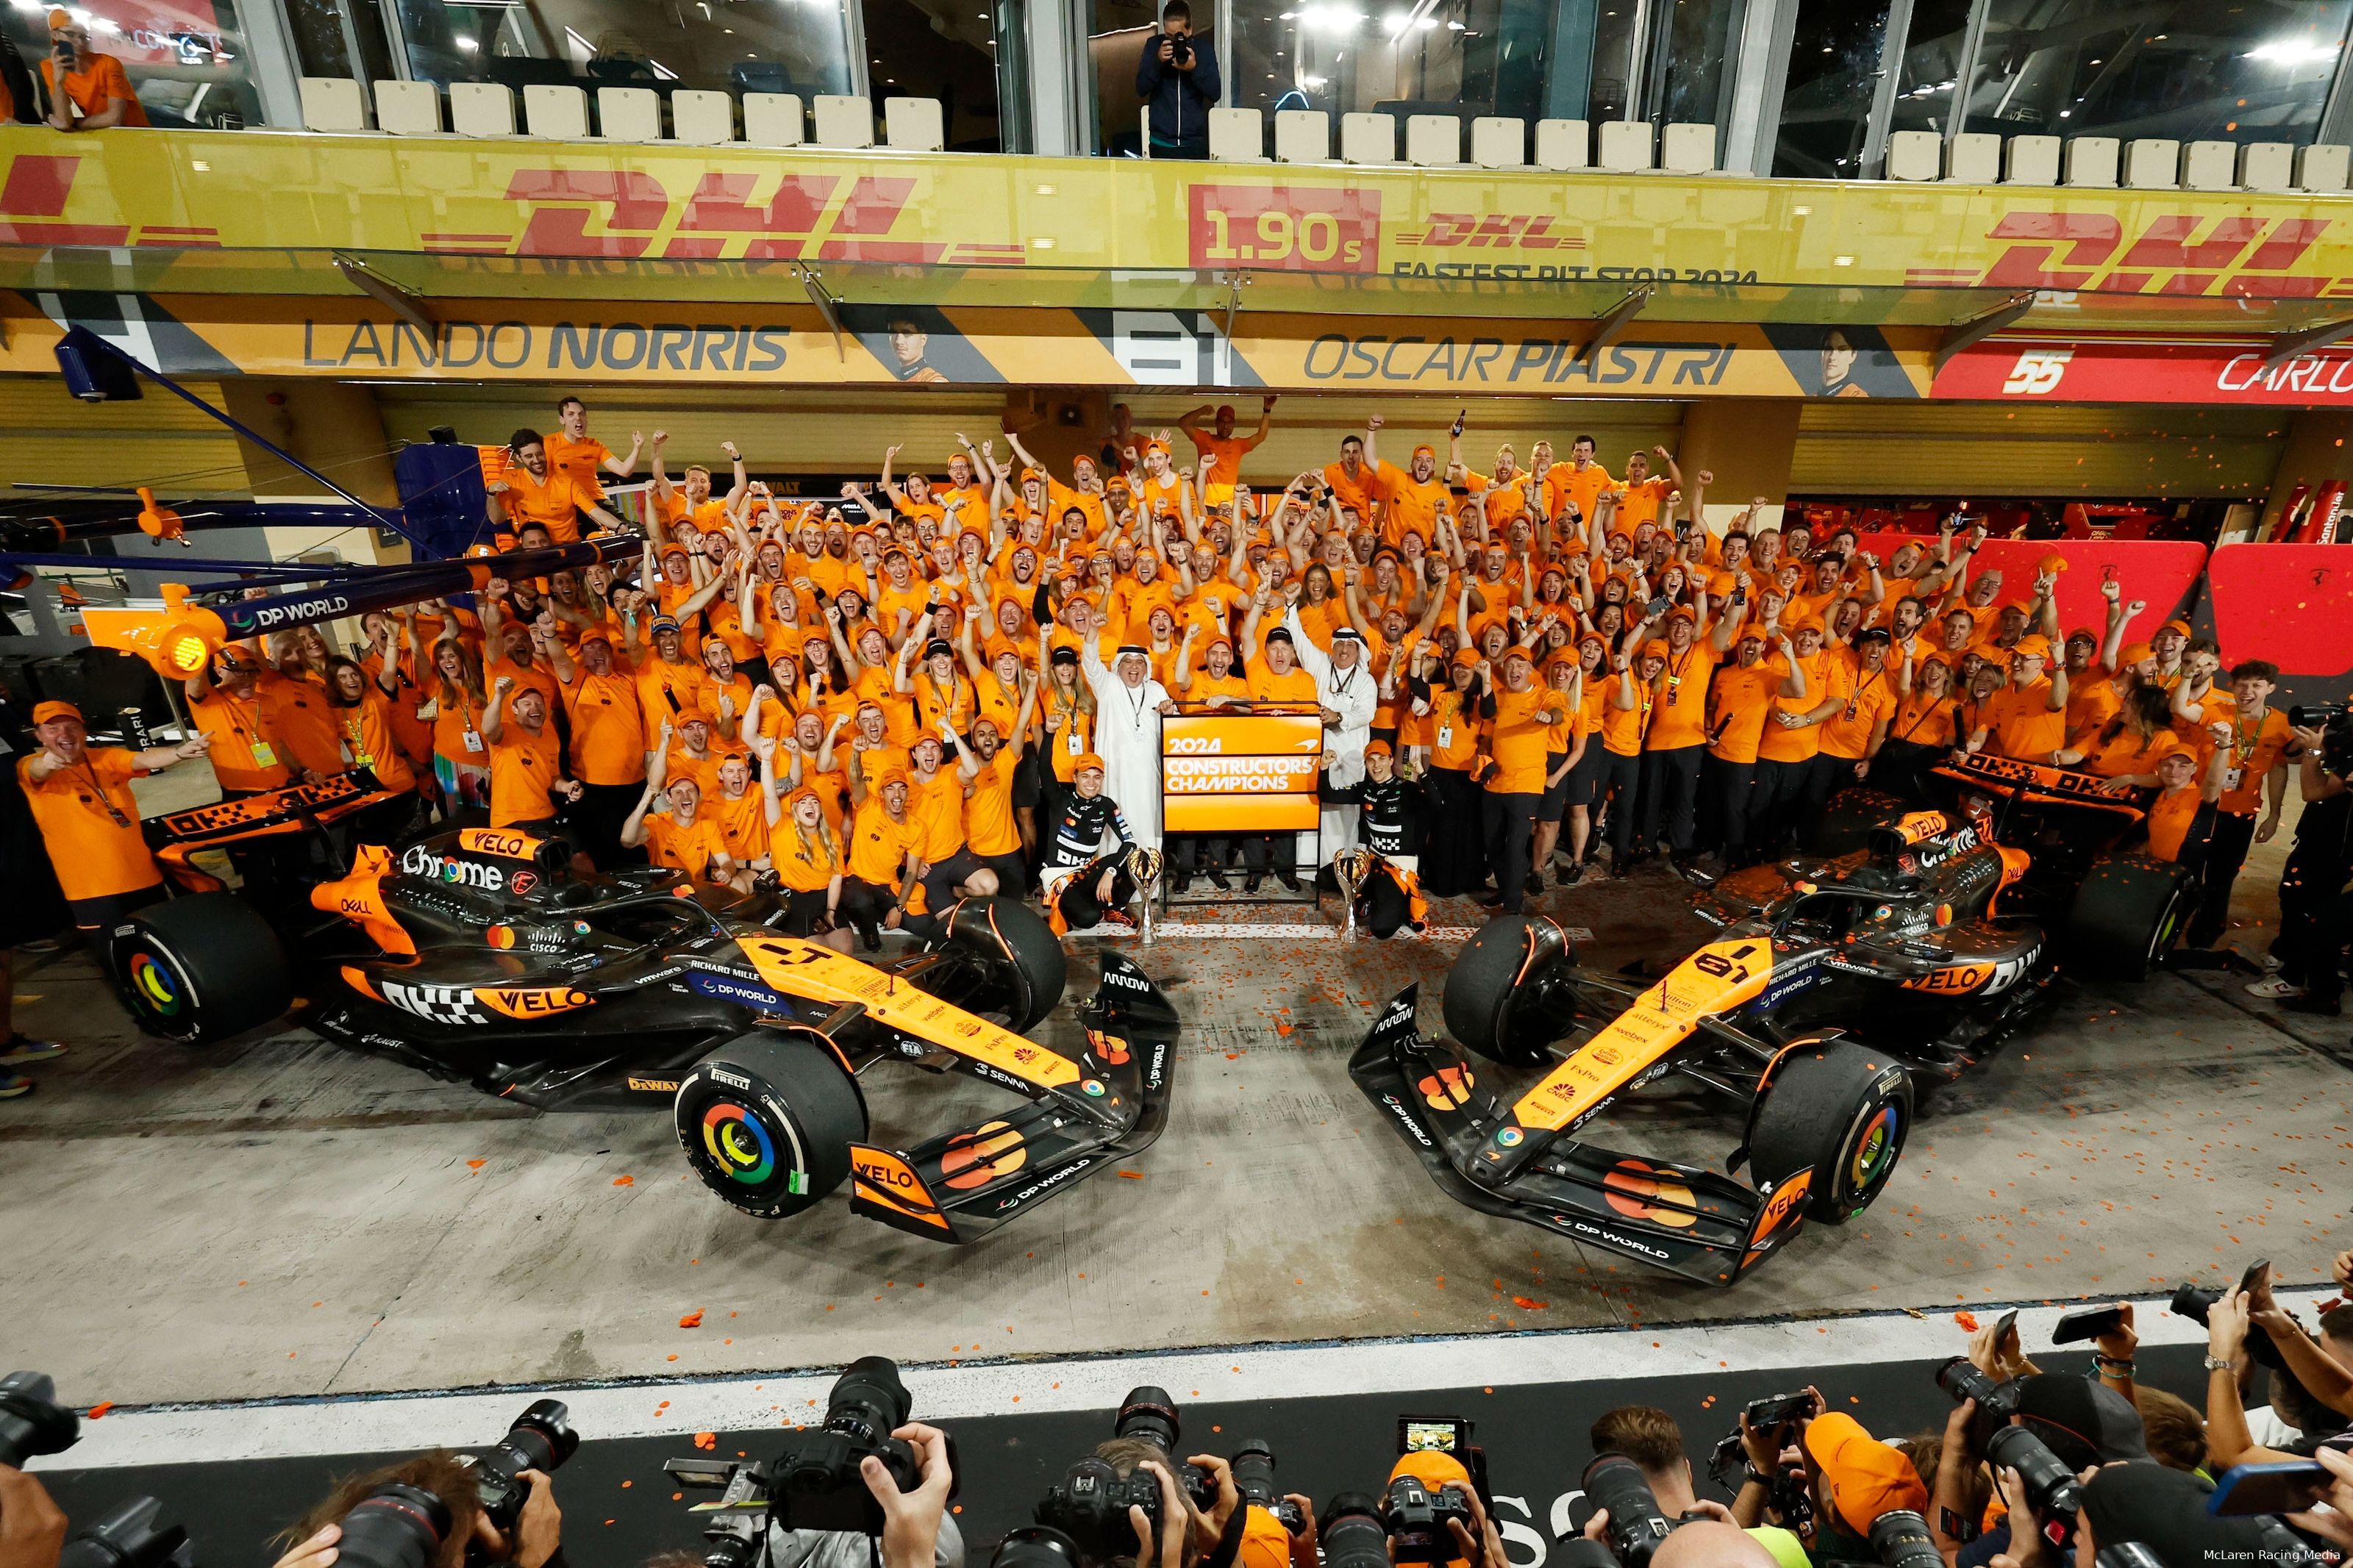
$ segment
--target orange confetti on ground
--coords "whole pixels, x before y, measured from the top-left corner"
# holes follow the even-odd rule
[[[699,1449],[708,1451],[715,1449],[715,1433],[708,1431],[695,1433],[692,1440],[695,1447]]]
[[[625,1174],[614,1179],[612,1184],[617,1187],[634,1186],[634,1177],[628,1174]]]
[[[1514,1305],[1523,1310],[1534,1310],[1545,1309],[1548,1303],[1524,1296],[1515,1295],[1512,1299]]]
[[[1145,1180],[1143,1173],[1124,1170],[1117,1173],[1119,1176],[1125,1179],[1137,1180]]]
[[[483,1168],[487,1163],[486,1159],[472,1159],[465,1162],[469,1169],[477,1170]]]
[[[701,1327],[704,1314],[703,1309],[697,1309],[679,1319],[679,1327],[682,1329],[694,1329]]]
[[[101,1418],[115,1407],[115,1402],[109,1400],[100,1402],[88,1410],[86,1418],[93,1420]]]
[[[1973,1333],[1978,1331],[1980,1325],[1972,1313],[1965,1310],[1957,1311],[1953,1315],[1955,1322],[1966,1331]]]

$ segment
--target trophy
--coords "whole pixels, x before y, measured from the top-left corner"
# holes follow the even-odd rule
[[[1138,846],[1127,857],[1127,868],[1137,888],[1141,904],[1138,925],[1141,944],[1148,945],[1155,940],[1156,918],[1155,910],[1157,888],[1165,865],[1165,857],[1160,850]]]
[[[1342,849],[1335,854],[1331,865],[1344,900],[1343,941],[1356,941],[1358,891],[1372,871],[1374,857],[1370,850],[1359,847]]]

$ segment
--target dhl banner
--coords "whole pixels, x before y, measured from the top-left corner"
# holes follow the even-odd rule
[[[227,295],[129,295],[37,292],[0,296],[0,371],[54,374],[54,344],[70,324],[86,326],[170,374],[362,376],[371,379],[676,381],[784,384],[1064,384],[1643,396],[1921,397],[1928,385],[1935,331],[1780,325],[1663,325],[1630,331],[1596,354],[1582,354],[1591,323],[1246,314],[1226,338],[1221,317],[1199,311],[840,305],[841,343],[812,306],[655,305],[617,300],[436,301],[430,332],[368,300]]]
[[[1163,826],[1171,832],[1260,833],[1316,830],[1319,823],[1318,787],[1324,745],[1322,719],[1315,708],[1264,710],[1247,714],[1186,705],[1181,712],[1162,721]]]
[[[13,126],[0,130],[0,246],[243,250],[386,253],[465,258],[559,258],[684,264],[795,262],[1175,272],[1242,270],[1262,278],[1443,279],[1527,291],[1526,316],[1543,316],[1545,289],[1590,284],[2023,289],[2179,299],[2313,300],[2353,297],[2353,205],[2342,196],[1956,185],[1468,169],[1431,170],[677,146],[188,131],[91,135]],[[694,279],[723,276],[681,265],[665,282],[695,299]]]

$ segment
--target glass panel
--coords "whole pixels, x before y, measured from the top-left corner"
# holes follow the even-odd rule
[[[1900,61],[1897,94],[1891,121],[1891,130],[1926,130],[1942,134],[1949,131],[1953,97],[1962,65],[1970,10],[1968,0],[1915,0],[1908,43]]]
[[[371,82],[396,78],[380,0],[282,0],[301,75],[324,77],[353,77]],[[354,43],[359,54],[359,68],[355,70],[353,56]]]
[[[1776,176],[1852,177],[1858,175],[1878,78],[1889,10],[1887,0],[1801,0],[1795,28],[1772,172]]]
[[[150,122],[160,127],[231,127],[260,123],[259,100],[249,76],[251,63],[234,0],[80,0],[69,8],[76,24],[86,32],[89,50],[119,59]],[[19,0],[0,13],[0,25],[23,57],[28,72],[37,81],[53,48],[45,4],[27,5]]]
[[[736,0],[720,6],[698,1],[673,8],[615,0],[535,0],[532,3],[464,4],[433,0],[395,0],[413,77],[436,82],[491,80],[516,88],[541,83],[580,86],[634,85],[838,95],[853,90],[846,15],[838,0]]]
[[[1653,65],[1646,89],[1648,117],[1655,123],[1705,123],[1722,126],[1728,116],[1739,30],[1746,7],[1743,0],[1665,0],[1653,19]]]
[[[1323,109],[1335,118],[1348,112],[1386,111],[1400,117],[1419,113],[1541,119],[1554,10],[1563,0],[1235,0],[1234,103],[1241,107]],[[1398,151],[1404,150],[1404,126],[1399,122]]]
[[[1123,156],[1141,156],[1142,101],[1134,87],[1145,47],[1157,28],[1158,6],[1155,0],[1091,0],[1088,39],[1089,74],[1092,83],[1093,151]],[[1220,63],[1224,64],[1224,50],[1219,49]],[[1293,101],[1281,107],[1303,107]]]
[[[886,97],[932,98],[941,101],[946,146],[953,150],[982,152],[1000,151],[997,45],[992,0],[863,0],[862,14],[869,62],[870,89],[878,109]],[[792,0],[806,10],[809,0]]]
[[[1627,119],[1637,66],[1637,27],[1641,13],[1641,0],[1601,0],[1593,25],[1589,89],[1586,108],[1567,117],[1585,118],[1595,123]]]
[[[2313,138],[2345,38],[2349,0],[2249,0],[2204,6],[2126,5],[2115,0],[1989,0],[1988,24],[1968,103],[1969,129],[2006,133],[2102,134],[2125,138],[2306,142]]]

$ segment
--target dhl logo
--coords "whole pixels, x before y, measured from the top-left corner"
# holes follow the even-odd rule
[[[34,245],[199,247],[218,247],[217,228],[172,226],[133,225],[68,222],[64,217],[82,160],[79,156],[17,155],[8,163],[5,180],[0,183],[0,242]]]
[[[1543,249],[1584,249],[1587,242],[1581,236],[1554,230],[1556,220],[1551,215],[1505,214],[1475,215],[1432,213],[1427,229],[1399,229],[1392,237],[1398,247]]]
[[[649,171],[527,168],[512,173],[504,195],[529,213],[520,233],[428,233],[420,237],[427,250],[553,257],[751,260],[807,259],[907,263],[1023,264],[1027,249],[1019,244],[946,243],[892,237],[919,185],[915,178],[705,172],[682,199]]]
[[[1912,268],[1905,281],[1915,284],[1974,284],[2009,289],[2263,299],[2319,297],[2336,292],[2339,279],[2321,275],[2291,276],[2330,225],[2331,220],[2239,216],[2208,219],[2180,213],[2157,217],[2128,239],[2120,218],[2108,213],[2014,211],[2001,216],[1986,237],[2008,242],[1979,277],[1954,269]]]

